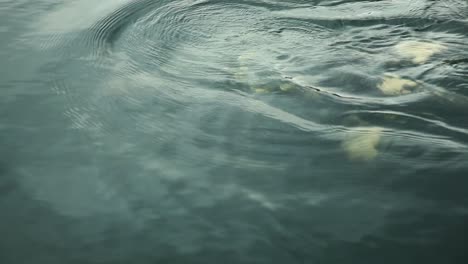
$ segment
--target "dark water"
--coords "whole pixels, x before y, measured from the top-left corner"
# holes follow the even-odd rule
[[[63,0],[0,0],[0,264],[129,263],[468,263],[468,2],[463,0],[307,1],[239,0],[235,1]]]

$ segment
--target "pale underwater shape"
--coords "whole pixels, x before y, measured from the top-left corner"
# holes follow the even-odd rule
[[[256,53],[252,51],[247,51],[249,52],[245,52],[238,56],[238,60],[239,66],[237,69],[235,69],[233,73],[236,80],[242,82],[250,84],[254,81],[251,80],[256,79],[251,75],[250,68],[253,64],[254,65]],[[250,87],[252,91],[256,92],[256,90],[259,90],[259,93],[263,93],[268,91],[264,90],[263,92],[261,88],[254,87]]]
[[[256,60],[257,58],[258,60],[256,52],[252,50],[249,51],[246,51],[239,55],[238,57],[238,61],[240,65],[244,65]]]
[[[416,64],[421,64],[426,62],[431,56],[444,50],[446,47],[438,43],[433,43],[411,40],[413,41],[404,41],[399,43],[395,46],[395,50],[397,54],[404,58],[411,59],[412,62]]]
[[[278,83],[266,83],[262,77],[256,76],[256,70],[261,68],[273,71],[277,73],[281,71],[277,65],[272,69],[270,64],[268,64],[268,54],[264,54],[251,50],[246,50],[237,57],[237,61],[240,66],[236,69],[231,69],[234,77],[237,81],[242,82],[250,86],[251,93],[260,94],[265,94],[275,92],[280,92],[285,93],[298,91],[302,85],[290,80],[286,80],[281,74],[278,74]]]
[[[351,160],[369,161],[375,158],[378,154],[377,147],[380,141],[381,137],[381,133],[383,129],[379,127],[371,127],[369,128],[361,128],[357,131],[350,133],[357,133],[347,137],[346,137],[342,143],[342,146]]]
[[[263,94],[271,92],[271,90],[267,88],[259,87],[251,87],[251,90],[257,94]]]
[[[386,74],[383,79],[383,80],[378,86],[379,89],[383,94],[388,95],[401,95],[410,93],[412,89],[413,91],[418,85],[419,84],[415,82],[407,79],[404,79],[399,76],[390,74]]]
[[[234,76],[236,80],[241,81],[246,81],[248,77],[248,71],[249,71],[248,67],[244,66],[242,66],[238,68],[237,71],[234,72]]]
[[[296,89],[297,87],[297,85],[287,82],[289,83],[284,83],[280,84],[279,88],[280,88],[281,91],[286,92],[292,91]]]

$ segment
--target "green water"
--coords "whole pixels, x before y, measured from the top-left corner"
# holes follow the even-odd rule
[[[0,264],[175,263],[468,263],[468,2],[463,0],[377,1],[259,1],[188,0],[182,1],[118,0],[2,0],[0,9]]]

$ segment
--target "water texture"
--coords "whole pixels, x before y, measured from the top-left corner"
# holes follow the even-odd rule
[[[0,264],[178,263],[468,263],[468,4],[466,0],[367,1],[181,0],[0,0]]]

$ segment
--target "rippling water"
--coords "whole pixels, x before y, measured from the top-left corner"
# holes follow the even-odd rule
[[[367,1],[182,0],[178,1],[122,0],[1,0],[0,5],[0,263],[6,263],[302,263],[467,263],[468,195],[468,4],[467,0]]]

